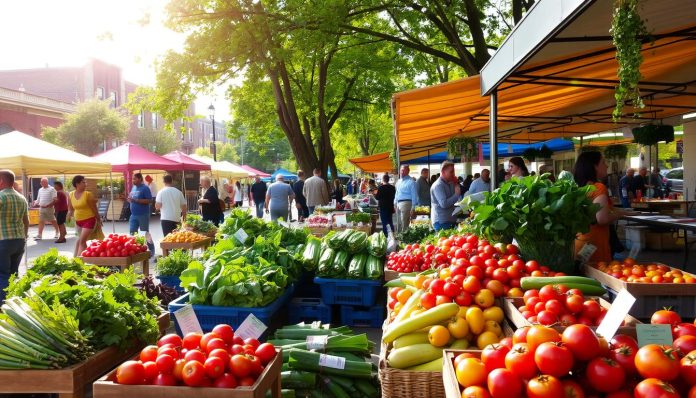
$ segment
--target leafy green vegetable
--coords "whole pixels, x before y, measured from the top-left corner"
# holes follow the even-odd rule
[[[200,215],[192,214],[187,214],[185,221],[185,228],[204,234],[215,233],[216,229],[215,225],[211,222],[207,221],[204,221]]]
[[[162,256],[158,258],[156,265],[158,275],[163,276],[179,276],[183,270],[185,270],[194,259],[191,255],[188,250],[178,249],[170,251],[168,256]]]
[[[419,243],[432,233],[433,231],[429,225],[411,225],[408,229],[396,235],[399,242],[404,244]]]
[[[347,214],[346,219],[348,222],[359,223],[365,223],[363,224],[371,223],[371,218],[370,214],[366,213],[358,212],[354,212]]]

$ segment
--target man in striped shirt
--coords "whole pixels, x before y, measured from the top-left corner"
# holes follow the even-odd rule
[[[13,189],[15,180],[15,176],[13,172],[5,169],[0,171],[0,302],[5,299],[5,294],[4,289],[8,286],[10,275],[18,272],[18,268],[24,251],[29,225],[28,214],[28,205],[26,200],[23,196]]]

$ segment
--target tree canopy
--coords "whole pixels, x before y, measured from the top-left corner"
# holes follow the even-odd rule
[[[179,148],[180,142],[175,132],[169,130],[157,129],[142,129],[138,136],[138,145],[148,150],[158,154],[163,155],[173,151]]]

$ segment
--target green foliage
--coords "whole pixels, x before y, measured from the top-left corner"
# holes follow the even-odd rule
[[[129,118],[116,109],[110,108],[110,100],[101,101],[94,99],[79,104],[75,113],[66,115],[66,121],[58,127],[45,127],[41,133],[51,142],[70,148],[76,151],[90,156],[100,152],[100,146],[104,141],[109,142],[123,139],[126,135],[130,122]]]
[[[604,148],[604,157],[608,159],[625,159],[628,154],[628,147],[625,145],[610,145]]]
[[[448,157],[456,159],[457,158],[462,157],[468,160],[468,161],[472,161],[476,159],[478,155],[478,142],[475,138],[461,137],[452,137],[447,142]]]
[[[613,39],[613,43],[616,48],[616,58],[619,66],[617,72],[619,83],[615,90],[616,106],[612,114],[614,121],[619,120],[623,115],[623,108],[629,101],[634,109],[634,117],[640,116],[639,110],[645,106],[640,94],[639,83],[642,77],[640,67],[643,61],[641,50],[643,39],[648,33],[644,22],[638,12],[639,0],[616,0],[613,15],[611,31]]]
[[[163,155],[178,149],[180,146],[180,142],[176,133],[169,130],[159,129],[155,130],[151,129],[144,129],[139,132],[138,139],[138,145],[148,150],[158,154]]]
[[[170,251],[169,255],[159,257],[156,264],[158,275],[163,276],[179,276],[183,270],[187,268],[190,262],[194,261],[194,259],[190,254],[188,250],[179,249]]]
[[[525,150],[522,155],[524,158],[531,162],[535,161],[537,159],[549,159],[553,156],[553,151],[544,144],[538,149],[534,147],[531,147]]]
[[[661,141],[668,142],[674,141],[674,126],[662,125],[648,124],[643,126],[637,127],[632,130],[634,138],[634,142],[640,145],[647,146],[654,145]]]
[[[419,243],[423,241],[427,237],[431,235],[433,231],[430,226],[431,225],[420,224],[418,225],[412,225],[407,229],[397,235],[397,239],[400,243],[404,244]]]
[[[184,225],[186,228],[202,234],[208,234],[217,230],[217,229],[213,223],[208,221],[204,221],[200,215],[192,214],[187,214]]]

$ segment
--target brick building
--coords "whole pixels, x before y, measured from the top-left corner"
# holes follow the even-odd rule
[[[96,59],[91,59],[82,67],[53,67],[0,71],[0,133],[17,130],[39,136],[43,126],[57,127],[63,120],[63,113],[75,112],[75,104],[92,98],[111,99],[112,107],[118,107],[126,103],[129,94],[134,92],[138,86],[134,83],[124,80],[121,68]],[[193,153],[197,147],[207,147],[212,139],[212,123],[206,116],[192,121],[176,120],[174,126],[181,143],[180,149],[186,153]],[[132,117],[126,141],[137,143],[140,131],[147,129],[162,129],[166,123],[158,114],[150,112],[143,112]],[[230,142],[225,133],[225,124],[216,121],[216,139],[220,142]],[[197,112],[193,103],[186,112],[186,116],[195,116]],[[106,148],[118,146],[120,142],[104,143]]]

